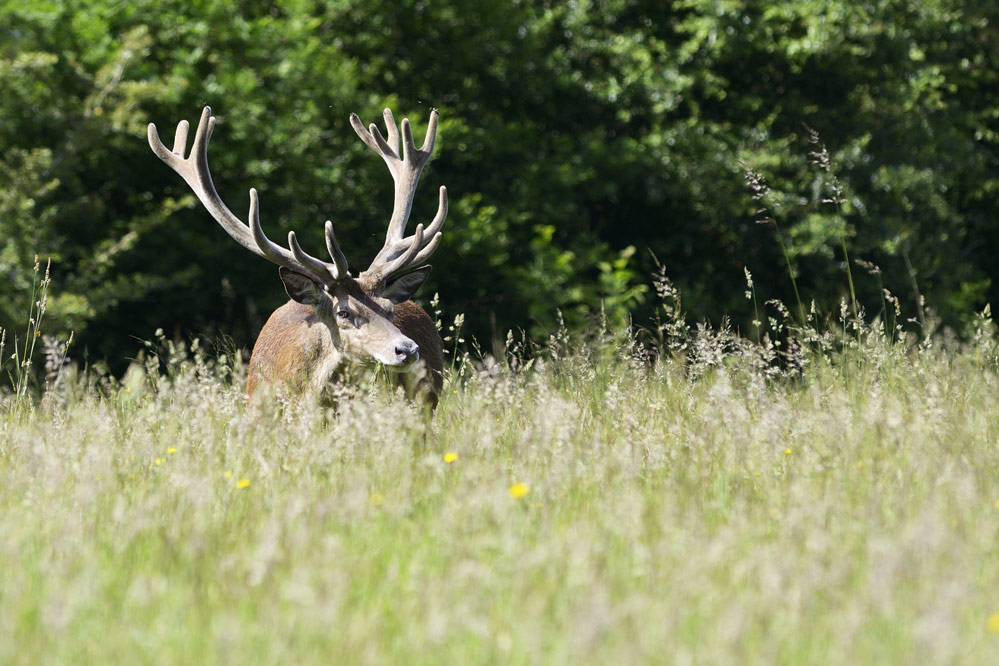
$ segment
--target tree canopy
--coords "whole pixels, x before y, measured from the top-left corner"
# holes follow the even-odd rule
[[[53,260],[49,327],[76,334],[76,353],[120,367],[158,327],[174,335],[223,333],[248,346],[269,312],[286,298],[273,267],[246,252],[220,230],[177,176],[151,154],[144,133],[153,121],[168,144],[178,119],[195,121],[206,103],[219,118],[210,152],[217,190],[237,214],[246,215],[248,187],[260,190],[262,224],[274,238],[294,228],[306,250],[322,249],[322,223],[328,217],[353,264],[368,262],[381,243],[391,204],[391,179],[349,127],[349,112],[373,123],[388,106],[422,132],[432,106],[442,110],[436,155],[424,173],[412,222],[433,216],[437,185],[447,185],[453,204],[425,297],[439,291],[445,316],[464,312],[468,329],[484,342],[518,328],[543,336],[563,317],[578,325],[601,309],[616,322],[648,318],[653,298],[647,287],[658,257],[682,289],[691,318],[748,320],[743,271],[751,270],[760,297],[793,301],[792,274],[803,300],[832,311],[849,290],[846,268],[851,268],[858,300],[873,315],[884,306],[883,287],[902,299],[906,313],[920,312],[924,298],[945,322],[959,322],[996,297],[999,171],[999,12],[986,0],[719,0],[487,1],[287,0],[271,4],[209,0],[5,0],[0,11],[0,327],[11,329],[26,317],[35,255]]]

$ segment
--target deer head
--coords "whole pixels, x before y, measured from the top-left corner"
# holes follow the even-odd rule
[[[448,209],[446,187],[440,187],[438,212],[428,226],[419,223],[411,236],[404,235],[419,177],[433,150],[438,120],[437,109],[432,110],[424,144],[417,150],[408,119],[402,121],[401,134],[390,110],[384,109],[387,139],[373,123],[367,130],[354,113],[349,121],[361,139],[384,160],[395,182],[393,208],[384,244],[367,269],[353,276],[336,239],[331,220],[325,222],[325,239],[329,262],[303,252],[293,230],[288,233],[287,248],[272,242],[261,229],[257,190],[249,189],[249,223],[242,222],[223,202],[215,189],[208,165],[207,148],[217,120],[205,106],[190,151],[185,158],[189,126],[185,119],[178,124],[172,150],[161,143],[154,123],[148,125],[148,141],[154,153],[181,176],[220,225],[237,242],[254,253],[278,265],[280,276],[290,299],[309,307],[328,332],[328,341],[304,355],[321,355],[314,362],[328,369],[337,365],[343,357],[377,361],[388,366],[406,367],[420,357],[420,346],[394,323],[396,306],[409,300],[430,274],[431,266],[422,265],[437,248]],[[281,340],[283,328],[276,327],[267,345],[282,347],[282,353],[300,353],[292,341]],[[256,356],[267,331],[266,325],[253,351]]]

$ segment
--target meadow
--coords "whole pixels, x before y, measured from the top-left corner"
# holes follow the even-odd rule
[[[718,2],[372,2],[196,3],[0,1],[0,558],[0,664],[774,665],[999,664],[999,332],[985,303],[999,302],[996,25],[994,3],[941,0]],[[441,110],[440,139],[423,188],[448,187],[452,211],[426,292],[443,294],[448,365],[440,405],[431,417],[376,377],[333,387],[325,397],[277,395],[247,404],[244,346],[284,297],[273,273],[212,225],[188,188],[148,150],[148,123],[169,135],[209,103],[220,117],[211,157],[220,192],[241,215],[249,187],[259,188],[266,229],[298,232],[304,248],[323,248],[326,215],[351,259],[376,255],[392,189],[384,169],[350,130],[350,113],[374,121],[387,105],[422,131],[432,107]],[[647,283],[662,261],[690,294],[686,310],[664,273]],[[429,220],[436,198],[421,188],[413,217]],[[232,340],[185,338],[208,329]],[[747,291],[730,287],[746,265]]]
[[[338,389],[329,403],[280,397],[245,405],[243,366],[237,355],[219,355],[159,338],[123,378],[51,364],[45,392],[26,404],[7,392],[0,431],[0,663],[601,664],[986,664],[999,655],[999,337],[986,311],[962,341],[942,333],[917,340],[878,325],[854,325],[821,335],[808,326],[748,339],[728,331],[666,322],[640,341],[630,332],[557,335],[533,349],[509,339],[498,355],[465,354],[453,359],[442,402],[432,419],[378,382]]]

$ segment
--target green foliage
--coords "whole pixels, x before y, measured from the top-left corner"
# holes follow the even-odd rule
[[[649,318],[642,287],[658,255],[685,290],[693,318],[752,317],[736,288],[745,267],[752,269],[760,299],[792,300],[791,273],[802,302],[830,312],[851,292],[869,314],[882,311],[882,285],[916,311],[924,297],[947,323],[958,323],[997,295],[991,249],[999,244],[994,205],[999,189],[996,53],[999,35],[989,3],[961,0],[848,2],[828,0],[730,0],[547,2],[284,2],[269,6],[251,3],[72,0],[57,3],[11,0],[0,6],[0,325],[10,329],[26,310],[34,254],[53,261],[49,327],[64,337],[75,330],[80,353],[122,369],[141,338],[166,325],[170,335],[224,332],[245,346],[284,295],[271,267],[247,254],[220,231],[177,178],[148,151],[145,124],[155,121],[168,144],[175,121],[194,118],[209,103],[220,118],[210,158],[219,192],[237,214],[245,214],[247,188],[260,189],[263,225],[276,238],[295,228],[307,249],[322,250],[322,220],[332,218],[350,259],[358,267],[374,255],[390,208],[391,184],[382,164],[355,138],[346,119],[352,110],[371,122],[388,105],[422,129],[432,105],[443,109],[439,145],[415,204],[416,220],[433,214],[436,185],[447,184],[453,208],[427,293],[440,292],[447,311],[467,313],[469,333],[485,341],[515,327],[543,336],[564,316],[572,326],[587,322],[601,308],[616,321]],[[745,168],[761,175],[778,203],[784,243],[776,242],[773,226],[755,224],[757,206],[744,182]],[[847,272],[854,258],[880,266],[882,284]],[[815,163],[820,144],[828,146],[825,164]]]

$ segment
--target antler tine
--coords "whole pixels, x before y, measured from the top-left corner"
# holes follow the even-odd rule
[[[438,232],[442,227],[446,219],[448,212],[448,205],[447,190],[445,186],[439,187],[439,205],[438,210],[430,225],[426,229],[427,234],[432,235]]]
[[[293,231],[289,235],[289,249],[285,249],[269,240],[260,226],[258,197],[255,189],[250,188],[250,224],[244,223],[227,207],[215,189],[208,163],[207,150],[216,122],[209,106],[204,106],[189,155],[185,156],[190,124],[185,119],[178,123],[172,150],[168,150],[159,137],[155,124],[149,123],[147,130],[147,136],[150,147],[157,156],[181,176],[209,212],[229,235],[247,249],[279,265],[304,274],[322,283],[335,281],[346,275],[346,261],[338,247],[333,243],[342,262],[333,254],[334,264],[324,262],[305,253],[298,244]],[[328,229],[327,238],[332,233]]]
[[[421,151],[429,154],[432,153],[435,142],[439,114],[436,109],[432,109],[427,132],[423,146],[421,147]]]
[[[390,138],[394,138],[391,135],[396,134],[394,143],[397,148],[393,148],[391,144],[383,137],[380,131],[375,124],[371,124],[369,129],[377,145],[377,151],[383,154],[390,155],[398,160],[398,151],[397,153],[398,144],[397,131],[389,131]]]
[[[172,153],[182,154],[186,147],[189,128],[189,122],[186,120],[181,120],[178,124],[175,136]],[[151,125],[154,131],[155,133],[155,125]]]
[[[381,150],[371,134],[378,128],[372,123],[370,130],[363,125],[356,113],[350,113],[349,120],[355,132],[364,143],[377,153],[381,154]]]
[[[328,263],[317,259],[307,254],[301,249],[294,231],[288,231],[288,245],[296,261],[301,265],[310,268],[312,273],[324,277],[324,273],[335,281],[339,276],[336,268]]]
[[[403,137],[401,151],[402,149],[402,158],[404,162],[411,160],[414,152],[416,151],[414,139],[408,118],[404,118],[402,122],[402,133]]]
[[[383,117],[385,122],[387,134],[387,142],[398,157],[399,153],[399,135],[397,126],[392,111],[388,108],[383,109]],[[403,120],[404,125],[408,124],[408,119]]]
[[[404,118],[401,124],[401,136],[391,111],[387,108],[383,111],[388,137],[387,142],[373,123],[367,130],[355,113],[350,115],[351,124],[361,139],[385,161],[395,183],[395,195],[393,209],[386,233],[385,243],[365,273],[378,274],[382,280],[407,269],[419,259],[428,257],[439,242],[439,231],[443,224],[448,210],[446,188],[441,187],[438,212],[428,227],[418,226],[418,233],[405,238],[405,231],[420,175],[434,148],[439,114],[435,108],[431,110],[426,136],[421,149],[416,148],[409,120]]]
[[[418,224],[414,234],[414,239],[407,250],[397,258],[381,267],[380,271],[383,275],[388,276],[393,274],[408,266],[421,248],[424,232],[424,228],[422,224]]]
[[[418,253],[417,253],[409,263],[411,265],[416,265],[424,262],[431,256],[436,249],[442,237],[442,232],[437,232],[425,245],[425,247]]]
[[[325,237],[328,250],[340,276],[346,276],[349,272],[348,263],[346,257],[339,247],[334,234],[332,221],[327,220],[325,224]]]

